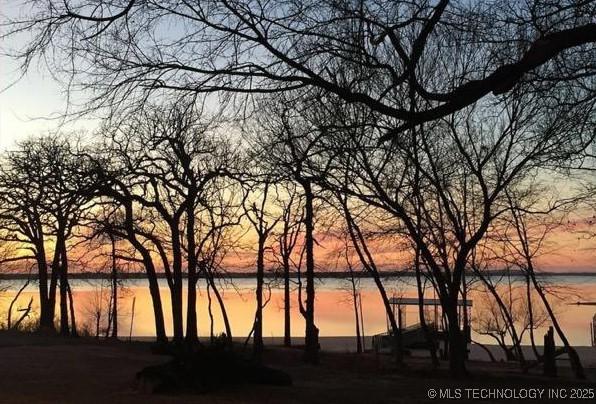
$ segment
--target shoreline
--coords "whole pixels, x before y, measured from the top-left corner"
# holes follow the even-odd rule
[[[335,353],[356,354],[356,336],[320,336],[319,341],[322,352]],[[582,364],[587,368],[596,369],[596,347],[583,345],[574,346],[574,347],[582,359]],[[469,344],[469,359],[473,361],[492,363],[485,350],[476,344]],[[486,348],[490,350],[498,363],[507,363],[505,356],[500,347],[495,344],[483,344]],[[264,336],[263,338],[265,347],[278,348],[283,348],[283,337],[279,336]],[[410,349],[411,357],[416,358],[425,358],[429,357],[429,352],[425,349]],[[527,360],[536,360],[531,345],[522,345],[522,349]],[[364,337],[364,344],[365,352],[369,354],[375,354],[372,350],[372,336],[368,335]],[[155,337],[147,336],[133,336],[132,341],[149,343],[155,340]],[[296,336],[292,336],[292,344],[294,348],[304,345],[304,337]],[[563,354],[557,358],[558,366],[568,367],[569,363],[566,354]],[[232,340],[236,343],[244,344],[246,337],[235,336]],[[209,339],[208,335],[198,337],[204,341]],[[536,345],[539,352],[543,351],[543,345]],[[122,341],[128,341],[128,338],[122,338]]]
[[[589,277],[596,276],[596,270],[594,271],[570,272],[556,271],[535,273],[539,277]],[[111,274],[102,272],[81,272],[77,273],[69,273],[69,279],[78,280],[94,280],[111,279]],[[256,277],[256,272],[247,272],[234,271],[222,273],[214,273],[212,277],[220,279],[251,279]],[[317,279],[343,279],[351,277],[352,275],[349,271],[325,271],[314,274]],[[407,270],[400,271],[381,271],[379,275],[383,278],[392,278],[411,277],[416,276],[414,272]],[[0,273],[0,281],[5,280],[26,280],[31,278],[30,274],[20,273]],[[148,278],[144,272],[135,272],[133,273],[119,273],[117,278],[125,280],[143,280]],[[508,275],[516,277],[520,277],[524,276],[523,271],[514,271],[492,270],[487,272],[487,276],[501,276]],[[353,273],[353,277],[361,279],[372,279],[371,275],[363,271],[359,271]],[[264,274],[267,279],[281,278],[281,275],[273,272],[268,272]],[[162,272],[156,274],[158,279],[166,279],[166,274]],[[299,274],[295,272],[290,274],[290,278],[295,279],[299,278]],[[199,279],[204,279],[204,276],[199,275]],[[187,278],[187,274],[184,273],[182,277]]]

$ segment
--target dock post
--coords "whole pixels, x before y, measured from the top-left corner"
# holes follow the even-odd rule
[[[543,371],[545,376],[553,377],[557,377],[557,372],[555,351],[554,332],[553,328],[554,327],[550,326],[548,332],[544,336],[544,356]]]

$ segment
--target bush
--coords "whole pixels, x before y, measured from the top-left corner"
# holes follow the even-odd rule
[[[214,344],[208,347],[201,347],[198,351],[190,353],[181,350],[172,360],[162,365],[149,366],[137,373],[136,378],[139,390],[152,393],[166,393],[186,391],[201,393],[215,390],[228,385],[248,383],[282,386],[292,385],[291,377],[283,371],[267,367],[247,359],[227,345]]]

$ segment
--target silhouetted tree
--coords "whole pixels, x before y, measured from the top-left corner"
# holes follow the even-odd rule
[[[449,328],[450,369],[457,374],[465,373],[465,337],[461,329],[457,303],[463,292],[463,277],[476,247],[487,235],[494,220],[507,212],[505,193],[507,189],[517,186],[540,171],[577,157],[592,140],[593,134],[585,130],[586,112],[592,109],[588,102],[585,109],[561,108],[558,116],[553,114],[557,107],[529,92],[523,95],[519,94],[504,104],[481,104],[443,120],[404,132],[399,139],[389,144],[379,145],[385,124],[376,116],[349,106],[329,107],[326,141],[333,160],[329,165],[346,168],[331,171],[325,176],[326,186],[360,199],[363,203],[380,208],[398,219],[399,226],[420,252],[421,260],[433,278]],[[351,174],[346,184],[346,172]]]
[[[506,95],[520,83],[531,83],[537,90],[547,93],[556,86],[588,85],[593,91],[595,26],[593,2],[535,0],[522,3],[515,0],[466,2],[443,0],[414,2],[404,1],[302,1],[289,4],[279,0],[265,4],[253,0],[188,2],[123,0],[106,2],[31,1],[21,21],[8,20],[11,33],[27,32],[32,36],[23,48],[14,52],[26,70],[36,57],[52,62],[53,72],[62,72],[66,81],[97,91],[87,107],[91,110],[96,106],[116,108],[144,102],[152,95],[168,91],[189,93],[229,92],[224,102],[246,93],[264,93],[316,88],[402,123],[388,128],[383,139],[395,138],[397,133],[416,125],[442,118],[473,104],[491,93],[496,96]],[[419,109],[413,111],[405,99],[410,92],[422,100]]]
[[[509,213],[514,235],[509,239],[508,246],[512,251],[516,263],[525,273],[539,297],[557,334],[563,343],[565,352],[568,354],[571,366],[576,377],[582,379],[586,376],[579,355],[570,343],[561,326],[548,299],[549,289],[538,278],[534,261],[542,246],[546,235],[554,228],[546,220],[544,224],[532,225],[532,213],[538,215],[540,212],[534,204],[532,198],[528,200],[526,195],[517,190],[517,192],[509,192],[507,197]]]
[[[109,138],[109,150],[121,176],[116,185],[120,188],[126,188],[126,198],[134,237],[141,239],[140,243],[147,246],[149,255],[156,254],[165,273],[171,296],[174,342],[181,344],[185,336],[183,324],[183,273],[187,271],[188,279],[186,326],[186,340],[191,345],[197,342],[196,287],[200,260],[210,261],[214,252],[209,247],[214,247],[212,235],[221,229],[237,222],[237,218],[231,217],[219,203],[224,199],[218,198],[219,193],[233,195],[230,185],[220,180],[230,167],[233,156],[231,145],[214,134],[214,123],[202,118],[192,104],[178,104],[164,109],[157,107],[146,109],[128,124],[107,129]],[[227,219],[220,223],[214,222],[212,215],[222,215]]]
[[[316,181],[326,169],[320,165],[325,163],[319,159],[320,149],[319,150],[321,133],[301,124],[306,122],[303,115],[308,112],[309,99],[303,102],[298,98],[286,98],[281,96],[274,99],[261,99],[262,112],[259,116],[258,132],[259,136],[258,149],[261,155],[269,156],[267,160],[263,161],[264,169],[275,173],[280,180],[292,181],[299,187],[304,201],[304,246],[306,289],[306,298],[304,304],[299,301],[300,311],[306,321],[305,338],[305,361],[312,363],[318,363],[319,344],[318,339],[319,330],[315,323],[314,315],[315,311],[315,262],[314,251],[315,239],[314,235],[315,217]]]
[[[366,235],[358,223],[356,217],[361,216],[370,215],[370,209],[359,209],[354,206],[350,206],[349,198],[345,196],[337,195],[338,205],[346,224],[347,232],[351,245],[364,269],[372,278],[379,292],[394,340],[393,348],[397,361],[401,363],[403,358],[403,349],[401,341],[401,330],[396,320],[396,313],[394,313],[391,303],[384,284],[383,284],[381,271],[378,267],[374,256],[372,250],[369,246],[370,237]]]
[[[88,161],[79,157],[78,145],[59,136],[46,136],[32,139],[19,144],[17,150],[8,153],[2,169],[1,192],[3,211],[2,216],[7,235],[12,241],[29,244],[28,248],[38,265],[40,304],[41,309],[40,324],[42,328],[53,329],[56,287],[59,283],[60,303],[60,332],[64,335],[71,334],[76,335],[76,327],[72,299],[69,295],[68,272],[69,266],[68,243],[80,221],[90,198],[86,191],[94,179],[86,175]],[[51,241],[54,245],[53,257],[50,262],[51,274],[48,280],[48,261],[45,244]],[[70,317],[68,308],[70,300]]]
[[[45,179],[49,174],[43,170],[43,161],[27,156],[26,147],[23,153],[16,152],[8,153],[3,156],[3,161],[0,165],[0,224],[2,228],[1,236],[5,244],[19,243],[18,247],[12,248],[9,254],[3,254],[2,263],[18,262],[26,260],[35,260],[37,267],[40,309],[40,328],[54,331],[54,315],[55,295],[50,295],[49,282],[53,272],[48,264],[48,253],[46,249],[46,243],[50,240],[49,229],[44,225],[45,217],[43,206],[46,194]]]
[[[266,244],[269,236],[279,221],[281,217],[272,217],[268,211],[272,202],[272,185],[269,179],[265,178],[261,183],[258,182],[248,191],[254,194],[252,198],[249,196],[244,199],[244,208],[245,216],[251,224],[257,236],[256,280],[257,282],[255,294],[256,296],[256,305],[255,318],[253,328],[253,347],[254,355],[260,359],[264,347],[263,342],[263,292],[265,268],[265,260]]]
[[[273,254],[279,262],[282,272],[284,291],[284,345],[288,347],[291,346],[291,275],[293,271],[299,271],[302,259],[302,255],[298,250],[298,243],[300,239],[304,215],[301,198],[296,188],[296,184],[289,182],[285,187],[288,193],[287,198],[282,198],[280,202],[281,206],[281,227],[275,236],[277,243],[277,248],[273,248]]]

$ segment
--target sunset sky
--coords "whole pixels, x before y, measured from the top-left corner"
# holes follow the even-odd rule
[[[65,124],[61,119],[46,119],[58,116],[66,111],[67,101],[63,91],[50,75],[36,68],[14,85],[0,93],[0,150],[11,149],[17,141],[22,140],[30,136],[55,130],[60,128],[65,131],[78,130],[92,131],[97,124],[92,120]],[[561,232],[550,238],[549,252],[540,257],[539,264],[544,270],[559,271],[596,271],[596,241],[571,232]],[[2,88],[6,87],[18,77],[17,65],[5,57],[0,57],[0,64],[2,80]],[[403,254],[392,254],[387,251],[377,251],[379,264],[388,269],[399,269],[404,266]],[[320,258],[332,249],[323,247],[319,248]],[[244,255],[240,261],[251,261]]]
[[[59,84],[55,82],[48,73],[39,68],[35,68],[27,75],[10,87],[0,93],[0,150],[12,149],[17,141],[22,140],[30,136],[60,129],[64,131],[80,130],[93,131],[97,124],[94,120],[63,123],[58,117],[67,110],[67,99]],[[553,271],[596,271],[596,240],[571,232],[561,232],[550,237],[548,252],[539,258],[539,264],[543,269]],[[6,57],[2,56],[0,62],[3,89],[18,79],[18,66]],[[404,268],[403,254],[392,254],[387,251],[376,251],[379,264],[388,269]],[[324,241],[319,251],[319,257],[328,255],[331,248],[326,248]],[[243,254],[241,261],[246,262],[251,260]]]
[[[65,132],[78,131],[91,132],[98,126],[98,121],[92,118],[69,123],[60,118],[68,109],[68,103],[65,91],[42,66],[34,66],[27,74],[19,80],[20,73],[18,64],[6,56],[0,56],[1,91],[0,96],[0,150],[9,150],[14,147],[15,143],[28,137],[58,130]],[[539,263],[544,270],[596,271],[596,238],[589,239],[582,235],[567,231],[551,235],[547,253],[540,257]],[[404,265],[403,254],[393,254],[387,251],[377,251],[379,263],[385,268],[398,269]],[[323,247],[319,248],[321,261],[323,255],[328,255],[329,248],[325,248],[323,241]],[[2,43],[2,48],[9,48],[19,45]],[[593,232],[596,225],[592,224]],[[245,256],[241,260],[246,262]],[[554,183],[553,186],[560,186]]]

